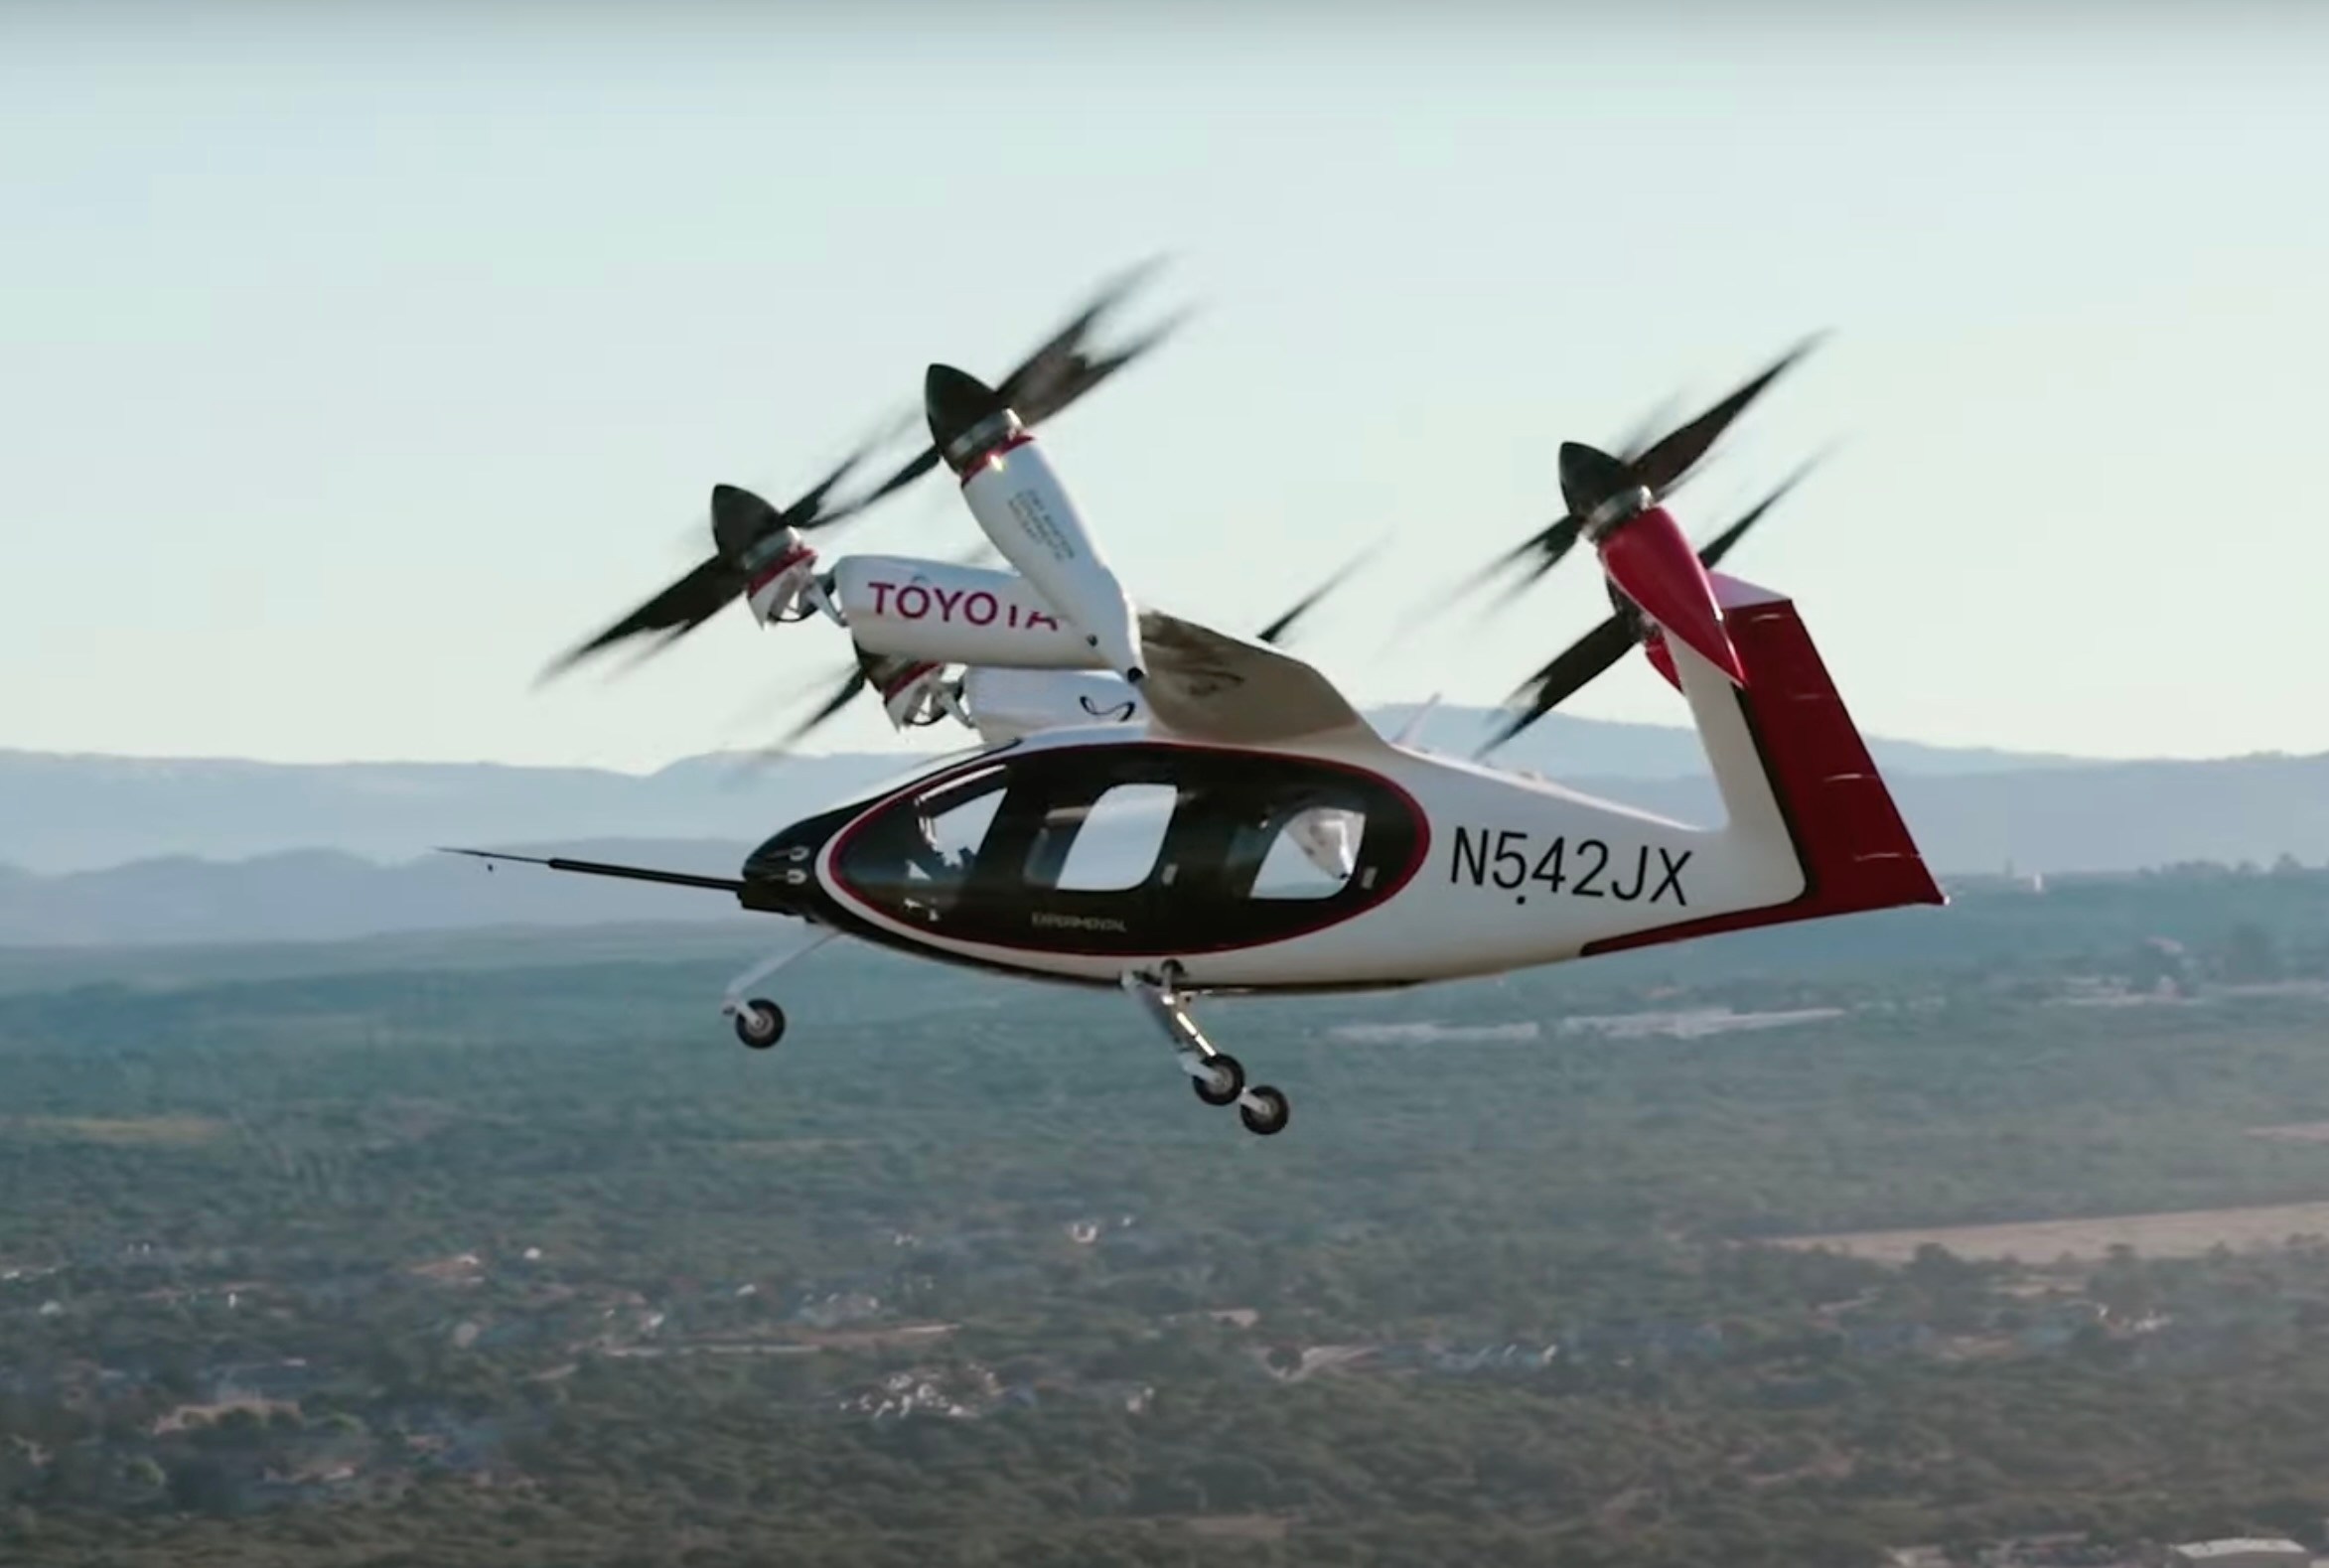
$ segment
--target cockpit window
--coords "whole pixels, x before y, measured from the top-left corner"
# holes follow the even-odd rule
[[[1068,892],[1117,892],[1141,886],[1155,874],[1180,792],[1167,784],[1125,784],[1109,787],[1088,806],[1080,803],[1060,805],[1047,812],[1029,853],[1027,867],[1029,884]]]
[[[910,918],[933,925],[944,917],[973,870],[1003,800],[1008,775],[998,764],[896,802],[868,822],[848,850],[847,875],[871,897]]]
[[[917,814],[930,847],[956,873],[967,871],[976,857],[1001,805],[1006,778],[1002,768],[987,769],[925,795],[917,803]]]
[[[1358,871],[1358,855],[1365,828],[1365,816],[1355,810],[1316,808],[1295,813],[1279,828],[1262,859],[1249,896],[1255,899],[1326,899],[1341,893]]]
[[[1001,945],[1133,953],[1218,951],[1286,937],[1358,915],[1396,892],[1418,865],[1428,828],[1402,793],[1360,770],[1319,761],[1173,745],[1130,744],[1004,755],[961,776],[886,801],[845,831],[831,868],[839,886],[874,910],[941,934]]]

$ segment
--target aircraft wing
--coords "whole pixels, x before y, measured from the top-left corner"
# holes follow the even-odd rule
[[[1380,748],[1383,741],[1334,685],[1313,666],[1270,645],[1230,636],[1160,612],[1143,612],[1139,622],[1148,677],[1141,688],[1155,728],[1186,739],[1234,745],[1263,745],[1346,740]]]

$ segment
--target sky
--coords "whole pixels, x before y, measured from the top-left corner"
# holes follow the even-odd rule
[[[1363,705],[1427,697],[1491,704],[1607,611],[1598,576],[1581,556],[1505,614],[1422,616],[1454,582],[1557,514],[1557,443],[1610,440],[1673,398],[1685,413],[1817,330],[1833,336],[1735,430],[1674,509],[1703,540],[1814,452],[1841,445],[1727,563],[1795,599],[1863,729],[1918,740],[2117,757],[2329,751],[2318,382],[2329,359],[2328,27],[2287,7],[1722,9],[1715,6],[1335,8],[743,5],[228,6],[0,6],[0,748],[302,761],[478,760],[640,769],[773,739],[846,661],[845,634],[820,623],[761,631],[740,606],[638,668],[534,684],[547,660],[682,572],[707,544],[704,499],[718,480],[789,499],[870,427],[913,406],[932,358],[998,375],[1114,270],[1168,254],[1143,320],[1196,306],[1176,341],[1044,430],[1047,450],[1136,600],[1235,631],[1253,631],[1357,549],[1389,541],[1297,646]],[[819,547],[951,554],[980,536],[938,478]],[[1571,701],[1575,714],[1681,724],[1681,700],[1637,658]],[[819,734],[819,750],[898,745],[871,701]]]

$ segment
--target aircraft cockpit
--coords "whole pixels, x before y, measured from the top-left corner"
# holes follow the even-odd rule
[[[831,874],[843,890],[891,918],[939,935],[998,944],[1133,952],[1217,950],[1284,938],[1351,917],[1386,899],[1410,875],[1425,838],[1424,822],[1402,791],[1362,772],[1325,762],[1160,744],[1010,754],[947,776],[892,801],[845,832],[835,851]]]

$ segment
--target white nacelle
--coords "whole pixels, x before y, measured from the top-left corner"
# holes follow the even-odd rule
[[[991,664],[1026,669],[1091,669],[1102,662],[1086,638],[1049,605],[1028,580],[1014,573],[901,557],[849,556],[834,565],[832,596],[856,642],[872,653],[965,665]]]
[[[755,620],[764,626],[801,611],[804,605],[813,602],[815,554],[795,528],[787,527],[759,547],[746,593],[747,605]]]
[[[962,696],[981,738],[993,744],[1046,730],[1113,723],[1140,725],[1147,723],[1147,709],[1136,687],[1110,673],[1058,670],[1037,670],[974,666],[963,677]]]
[[[1134,607],[1113,572],[1096,549],[1074,504],[1032,437],[1023,437],[982,461],[963,483],[963,499],[984,532],[1052,607],[1071,622],[1100,666],[1136,678],[1145,671]]]
[[[895,730],[932,722],[948,714],[967,725],[970,720],[945,677],[945,665],[925,661],[909,662],[899,676],[878,688],[885,711]]]

